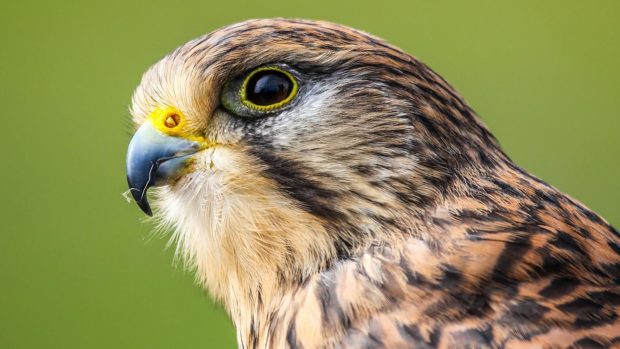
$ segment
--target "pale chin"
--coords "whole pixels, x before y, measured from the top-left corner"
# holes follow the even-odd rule
[[[198,257],[214,253],[213,243],[218,241],[226,232],[238,230],[240,224],[248,219],[248,204],[251,200],[244,191],[253,185],[251,178],[259,175],[250,171],[236,156],[237,152],[225,147],[214,149],[207,149],[197,154],[192,165],[192,170],[174,184],[157,188],[152,192],[155,211],[155,218],[158,222],[158,229],[167,232],[172,232],[171,241],[176,243],[176,251],[188,267],[200,269],[208,267]]]
[[[208,208],[222,199],[224,188],[234,174],[231,170],[236,167],[231,164],[230,151],[226,149],[213,147],[199,152],[193,157],[189,172],[172,184],[154,190],[155,206],[161,214],[163,219],[175,221],[189,214],[193,216],[208,209]]]

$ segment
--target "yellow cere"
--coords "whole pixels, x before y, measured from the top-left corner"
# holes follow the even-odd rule
[[[277,67],[269,66],[258,68],[251,72],[244,80],[241,87],[240,92],[240,98],[242,103],[248,107],[255,110],[262,111],[269,111],[274,110],[283,106],[289,103],[296,95],[298,91],[299,87],[297,81],[290,72],[284,70]],[[288,97],[281,101],[270,105],[258,105],[251,102],[247,99],[247,85],[251,78],[257,73],[261,72],[263,71],[277,71],[284,74],[289,78],[293,85],[292,89]]]
[[[173,107],[166,107],[164,108],[157,108],[150,114],[148,118],[156,129],[165,134],[171,136],[178,137],[205,144],[205,148],[210,143],[203,137],[194,135],[188,132],[186,119],[181,111]]]

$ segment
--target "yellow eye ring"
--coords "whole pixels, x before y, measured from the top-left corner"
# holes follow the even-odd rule
[[[240,99],[243,105],[253,110],[268,112],[283,107],[292,101],[297,94],[299,87],[298,82],[290,72],[274,66],[259,67],[247,75],[242,84],[240,90]],[[248,92],[248,87],[253,90]]]

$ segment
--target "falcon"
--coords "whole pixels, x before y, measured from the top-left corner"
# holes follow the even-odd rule
[[[147,70],[133,97],[131,110],[136,129],[127,152],[127,177],[131,193],[141,209],[171,231],[179,253],[196,272],[199,281],[227,311],[236,328],[239,348],[620,348],[620,237],[618,231],[588,208],[515,165],[467,103],[443,78],[412,56],[366,33],[335,24],[307,20],[262,19],[233,24],[182,45]]]

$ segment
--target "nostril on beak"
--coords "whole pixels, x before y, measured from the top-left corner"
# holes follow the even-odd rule
[[[180,121],[180,116],[177,114],[174,114],[167,116],[164,122],[164,125],[169,128],[173,128],[179,125]]]

